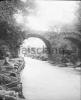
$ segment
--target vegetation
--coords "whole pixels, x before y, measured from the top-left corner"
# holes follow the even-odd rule
[[[20,72],[23,68],[24,64],[24,61],[21,59],[12,59],[7,63],[5,65],[5,61],[1,66],[0,64],[0,98],[5,98],[5,100],[11,98],[13,100],[19,100],[16,98],[20,98],[23,97],[22,92],[22,86],[20,82]]]

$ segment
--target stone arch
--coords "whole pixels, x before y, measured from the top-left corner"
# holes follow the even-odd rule
[[[76,32],[74,33],[68,33],[70,34],[67,33],[64,37],[64,39],[66,39],[70,41],[74,44],[81,50],[81,33]]]
[[[68,32],[64,33],[61,33],[59,36],[59,37],[65,39],[63,40],[68,40],[72,42],[73,44],[77,45],[77,47],[81,48],[81,33],[79,32]]]
[[[76,39],[71,37],[67,37],[64,39],[71,41],[75,46],[76,44],[76,48],[77,47],[79,51],[78,52],[78,56],[81,60],[81,40],[78,40],[76,37]]]
[[[51,59],[52,57],[52,48],[49,40],[42,36],[38,34],[30,34],[26,35],[23,41],[26,39],[33,37],[41,39],[45,44],[47,48],[48,52],[48,59]]]
[[[70,33],[72,32],[63,34],[63,37],[65,41],[69,40],[74,46],[75,44],[75,46],[77,49],[76,54],[77,52],[77,56],[76,59],[78,57],[77,61],[78,59],[81,60],[81,33],[77,32],[74,32]]]

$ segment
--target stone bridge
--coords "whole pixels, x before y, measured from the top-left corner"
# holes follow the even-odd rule
[[[53,47],[53,43],[55,43],[56,42],[57,45],[58,45],[58,40],[60,44],[63,39],[63,44],[64,44],[64,42],[67,42],[67,45],[69,45],[67,41],[69,41],[74,45],[81,51],[81,34],[79,32],[68,32],[68,33],[61,33],[53,36],[53,35],[51,36],[51,32],[49,36],[46,36],[46,34],[44,36],[39,34],[33,34],[31,33],[31,34],[26,34],[26,36],[24,37],[24,39],[27,39],[31,37],[36,37],[36,38],[40,38],[46,45],[50,53],[49,53],[50,58],[52,58],[52,47]],[[80,52],[79,52],[81,54]],[[50,37],[49,37],[50,36]],[[48,38],[47,37],[48,37]],[[62,45],[62,44],[61,44]]]

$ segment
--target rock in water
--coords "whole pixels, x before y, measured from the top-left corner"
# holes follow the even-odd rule
[[[21,75],[21,79],[23,90],[23,94],[27,100],[80,100],[80,74],[77,74],[72,71],[62,68],[55,66],[53,66],[49,64],[46,62],[41,61],[25,57],[24,59],[25,61],[25,68],[22,70]]]

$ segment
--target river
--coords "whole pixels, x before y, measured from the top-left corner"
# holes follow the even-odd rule
[[[63,68],[56,66],[54,66],[50,64],[47,62],[34,59],[28,58],[29,57],[24,57],[25,63],[25,68],[22,70],[21,75],[21,80],[23,88],[23,94],[26,99],[27,100],[79,100],[81,99],[80,96],[80,78],[81,76],[75,71],[71,69],[73,68],[64,68],[63,66]]]

